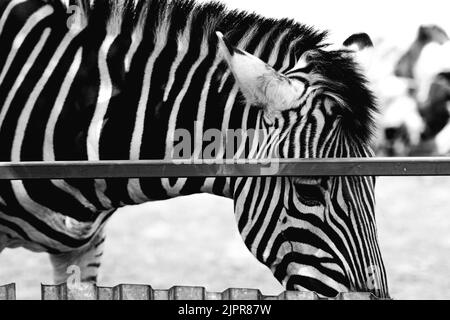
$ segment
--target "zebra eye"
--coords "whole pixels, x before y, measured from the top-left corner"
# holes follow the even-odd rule
[[[294,184],[297,195],[302,203],[303,203],[309,206],[325,205],[325,200],[324,195],[320,187],[320,185],[317,185],[296,183]]]

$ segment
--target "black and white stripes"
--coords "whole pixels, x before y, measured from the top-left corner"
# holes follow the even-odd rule
[[[143,0],[74,2],[70,8],[57,0],[0,0],[0,161],[168,159],[176,157],[180,130],[188,133],[189,153],[182,158],[195,160],[204,159],[293,157],[297,158],[371,156],[368,146],[372,124],[373,99],[355,65],[346,51],[327,51],[323,42],[325,34],[289,20],[274,20],[239,11],[228,11],[218,3],[198,5],[188,0]],[[332,295],[339,291],[368,290],[380,296],[388,296],[385,273],[377,242],[374,215],[373,178],[292,179],[288,177],[270,178],[179,178],[166,179],[80,179],[0,182],[0,234],[6,243],[0,246],[24,246],[32,250],[51,252],[58,280],[64,279],[64,267],[73,262],[81,266],[84,280],[95,280],[104,236],[100,230],[115,209],[121,206],[201,192],[207,192],[234,198],[238,226],[246,244],[259,260],[267,265],[288,288],[313,290],[322,295]],[[238,130],[245,137],[229,154],[226,132]],[[217,150],[209,153],[214,135],[210,131],[220,132]],[[253,139],[247,139],[248,130],[254,131]],[[223,40],[216,35],[217,30],[224,34]],[[255,68],[247,67],[246,60],[254,64]]]

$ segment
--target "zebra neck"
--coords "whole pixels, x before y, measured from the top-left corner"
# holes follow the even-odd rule
[[[110,100],[105,111],[101,111],[102,106],[97,104],[95,113],[104,114],[98,146],[98,159],[103,160],[132,159],[219,159],[239,157],[244,158],[248,156],[249,148],[242,147],[239,143],[227,149],[226,139],[228,134],[246,132],[250,129],[255,129],[261,121],[262,111],[245,103],[232,75],[218,53],[215,45],[210,45],[205,41],[199,46],[184,46],[176,39],[157,40],[152,48],[141,43],[134,46],[132,41],[128,42],[129,50],[117,50],[115,46],[125,46],[125,39],[110,41],[110,52],[121,52],[123,58],[107,59],[110,80],[106,83],[117,83],[120,90]],[[140,203],[152,199],[158,199],[194,193],[205,192],[229,196],[229,179],[221,178],[203,178],[189,179],[181,178],[152,181],[144,179],[131,179],[127,184],[127,193],[131,199],[130,203]],[[86,142],[90,145],[89,131]],[[100,76],[100,81],[107,78]]]
[[[200,43],[190,42],[188,36],[181,34],[178,39],[162,34],[150,45],[141,39],[137,44],[127,38],[105,39],[102,46],[119,56],[103,54],[109,58],[98,62],[100,71],[99,100],[102,94],[102,88],[109,88],[110,99],[107,105],[97,103],[91,125],[97,124],[96,113],[102,121],[101,128],[101,136],[96,137],[93,131],[88,132],[87,145],[94,145],[98,138],[98,151],[88,154],[88,159],[96,160],[96,153],[100,159],[169,159],[180,158],[187,159],[234,158],[238,152],[241,158],[249,155],[237,145],[232,149],[233,153],[227,153],[224,140],[229,135],[244,135],[249,130],[267,130],[261,127],[262,110],[246,104],[235,81],[226,64],[217,51],[217,41],[203,39]],[[115,96],[114,87],[120,88]],[[213,152],[204,152],[212,149],[210,145],[214,145]],[[91,136],[94,143],[90,143]],[[100,48],[99,59],[102,51]]]

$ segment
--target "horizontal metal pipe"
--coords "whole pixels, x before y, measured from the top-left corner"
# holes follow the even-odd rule
[[[371,175],[378,176],[441,176],[450,175],[450,157],[406,157],[402,158],[376,158],[302,159],[272,159],[271,162],[252,160],[229,160],[220,162],[216,160],[198,160],[194,161],[180,160],[98,161],[67,161],[45,162],[0,162],[0,179],[7,180],[38,179],[93,178],[186,177],[243,176],[363,176]]]

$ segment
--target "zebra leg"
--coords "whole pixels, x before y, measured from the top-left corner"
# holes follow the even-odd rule
[[[101,258],[103,253],[103,249],[105,238],[104,228],[102,228],[92,240],[90,243],[81,249],[66,253],[54,255],[50,255],[50,259],[54,270],[54,282],[58,284],[66,282],[70,277],[76,281],[96,283],[98,272],[101,262]]]

